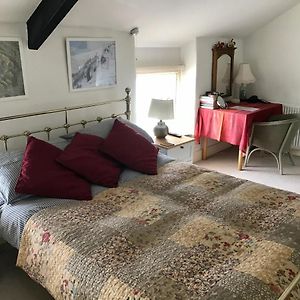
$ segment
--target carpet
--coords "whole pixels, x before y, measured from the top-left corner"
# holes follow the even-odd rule
[[[0,245],[0,299],[3,300],[53,300],[53,299],[45,289],[41,286],[35,282],[23,271],[15,266],[18,251],[6,243]]]

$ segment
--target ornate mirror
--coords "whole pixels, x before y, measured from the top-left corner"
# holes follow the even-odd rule
[[[219,42],[215,44],[212,50],[212,91],[220,93],[224,97],[231,96],[232,94],[233,73],[234,57],[235,47],[235,43],[232,39],[229,43]]]

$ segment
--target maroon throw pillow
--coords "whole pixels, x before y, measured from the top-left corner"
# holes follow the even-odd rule
[[[141,135],[134,130],[124,124],[116,119],[112,129],[108,136],[101,145],[100,148],[101,151],[107,154],[128,167],[137,171],[148,174],[153,175],[157,174],[157,157],[158,149],[146,139]]]
[[[28,137],[27,146],[24,155],[20,175],[15,190],[18,193],[57,198],[62,198],[82,200],[88,200],[92,199],[91,188],[89,183],[71,171],[65,168],[55,161],[62,152],[62,150],[46,142],[32,137]]]
[[[116,187],[122,170],[120,164],[105,154],[100,152],[99,149],[104,140],[98,136],[78,133],[77,132],[72,141],[58,157],[57,161],[66,167],[93,183],[107,187]]]

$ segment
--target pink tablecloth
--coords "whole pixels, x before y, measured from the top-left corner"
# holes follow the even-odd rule
[[[255,111],[248,111],[232,109],[218,109],[210,110],[212,109],[199,108],[197,118],[195,130],[195,138],[198,143],[200,142],[200,137],[206,137],[220,141],[229,143],[233,145],[238,145],[240,150],[244,152],[246,151],[250,135],[253,122],[257,122],[266,121],[271,115],[282,114],[282,104],[268,103],[269,104],[261,103],[250,104],[248,103],[240,103],[238,106],[244,106],[259,108]],[[231,106],[236,106],[236,104]]]

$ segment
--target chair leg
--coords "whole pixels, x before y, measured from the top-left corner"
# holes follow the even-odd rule
[[[244,161],[244,167],[247,167],[249,162],[250,157],[252,153],[252,151],[250,152],[251,151],[247,151]]]
[[[281,152],[278,156],[278,165],[280,174],[283,175],[282,162],[282,155]]]
[[[295,163],[292,156],[290,152],[288,152],[288,155],[292,165],[295,166]]]
[[[247,167],[250,157],[256,148],[255,148],[252,146],[248,146],[247,151],[246,149],[246,154],[244,158],[244,167]]]
[[[244,161],[244,167],[247,167],[248,162],[249,158],[249,146],[248,149],[247,149]]]

